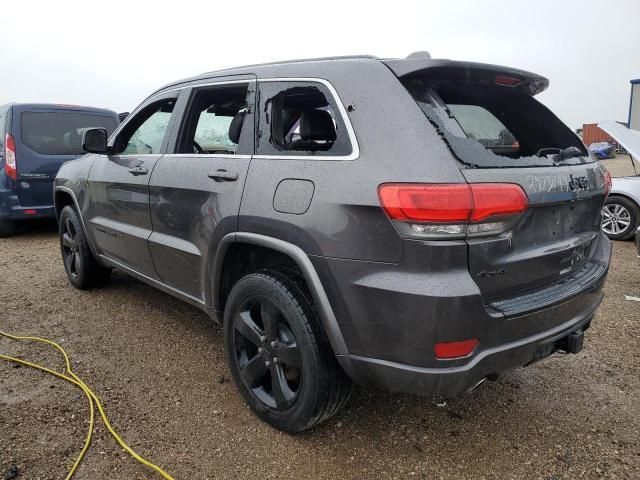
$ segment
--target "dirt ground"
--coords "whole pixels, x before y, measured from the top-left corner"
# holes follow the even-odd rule
[[[640,263],[630,242],[616,242],[604,301],[586,338],[585,349],[580,355],[558,356],[512,373],[440,408],[426,399],[359,388],[345,409],[335,418],[305,434],[291,436],[271,429],[251,414],[237,394],[224,357],[221,329],[195,308],[118,273],[107,288],[86,292],[73,289],[65,278],[54,230],[40,225],[19,236],[0,240],[0,330],[48,337],[62,343],[72,357],[76,372],[102,397],[112,423],[132,447],[179,479],[294,478],[298,479],[485,478],[640,478],[640,303],[625,300],[625,294],[640,296]],[[0,478],[12,465],[19,469],[19,479],[63,479],[84,441],[88,414],[86,400],[76,388],[41,373],[0,361]],[[76,479],[138,479],[159,478],[124,454],[99,423],[94,441]],[[0,339],[0,351],[62,368],[59,356],[42,347]]]

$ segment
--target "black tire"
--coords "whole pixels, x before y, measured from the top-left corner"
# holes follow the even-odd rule
[[[59,221],[59,240],[64,267],[71,285],[79,289],[87,289],[103,285],[110,279],[111,270],[98,263],[91,251],[79,217],[75,209],[70,206],[65,206],[61,213]]]
[[[15,235],[17,231],[16,223],[11,221],[0,219],[0,238],[5,237],[9,237]]]
[[[640,213],[638,205],[631,200],[625,197],[616,195],[611,195],[605,202],[602,214],[602,229],[609,238],[615,240],[626,240],[633,237],[638,226],[640,218]]]
[[[306,430],[335,415],[347,402],[352,392],[352,383],[339,365],[324,332],[312,301],[303,282],[284,271],[266,270],[243,277],[233,287],[225,305],[224,330],[226,351],[232,376],[244,400],[258,417],[275,428],[292,433]]]

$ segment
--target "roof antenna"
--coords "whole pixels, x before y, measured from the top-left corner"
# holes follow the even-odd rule
[[[431,54],[427,51],[418,51],[410,54],[405,58],[409,59],[431,59]]]

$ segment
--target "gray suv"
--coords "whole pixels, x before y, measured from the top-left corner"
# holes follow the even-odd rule
[[[508,370],[529,364],[558,351],[577,353],[599,303],[610,259],[610,243],[600,230],[600,212],[611,184],[607,173],[571,130],[533,96],[547,88],[548,80],[534,73],[491,65],[432,59],[423,54],[399,60],[370,57],[327,58],[248,66],[204,74],[165,86],[148,97],[108,139],[105,129],[88,129],[82,143],[89,154],[63,165],[55,181],[55,208],[59,219],[61,251],[69,281],[78,289],[101,285],[116,268],[196,306],[223,325],[229,367],[240,392],[255,414],[276,428],[291,432],[302,431],[334,415],[349,400],[352,382],[434,397],[449,397],[463,393]]]

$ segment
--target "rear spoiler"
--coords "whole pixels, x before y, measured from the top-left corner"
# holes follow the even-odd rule
[[[545,90],[549,85],[549,79],[531,72],[495,65],[470,62],[455,61],[443,59],[413,58],[405,59],[385,59],[381,61],[398,77],[425,76],[435,79],[449,79],[469,83],[493,85],[498,85],[516,89],[528,95],[534,96]]]

